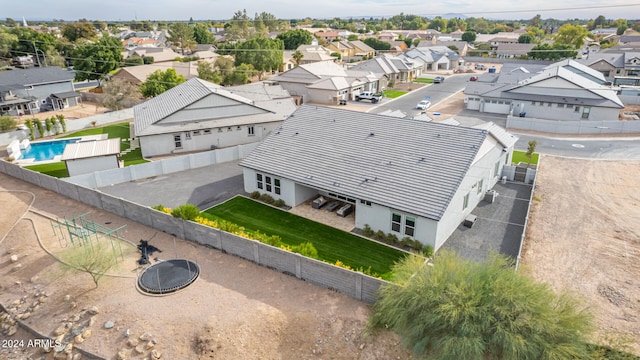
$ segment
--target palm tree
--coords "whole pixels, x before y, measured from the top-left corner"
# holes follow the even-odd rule
[[[302,58],[303,60],[304,55],[300,50],[296,50],[292,55],[292,57],[294,60],[296,64],[296,66],[300,65]]]

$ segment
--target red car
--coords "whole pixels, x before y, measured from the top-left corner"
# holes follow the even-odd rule
[[[477,76],[473,76],[471,77],[470,77],[469,81],[477,81],[478,79],[478,77]]]

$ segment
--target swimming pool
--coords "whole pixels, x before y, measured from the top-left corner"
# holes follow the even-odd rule
[[[33,159],[33,161],[41,161],[52,160],[56,156],[62,155],[67,144],[74,143],[82,139],[79,138],[70,138],[72,139],[55,140],[51,141],[37,142],[32,143],[25,149],[21,149],[22,156],[21,159]]]

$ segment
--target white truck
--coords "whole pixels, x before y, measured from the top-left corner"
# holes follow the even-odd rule
[[[364,92],[362,93],[356,94],[355,99],[356,101],[365,100],[369,100],[373,103],[376,103],[382,100],[382,96],[381,94],[377,94],[373,92]]]

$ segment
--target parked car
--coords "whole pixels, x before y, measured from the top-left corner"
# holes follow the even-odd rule
[[[486,66],[482,64],[475,64],[475,70],[486,70]]]
[[[440,83],[444,82],[445,78],[442,76],[436,76],[433,81],[433,83]]]
[[[478,79],[478,77],[476,76],[471,76],[469,80],[470,81],[477,81]]]
[[[430,101],[425,100],[421,100],[416,106],[416,109],[423,110],[424,110],[428,109],[431,105]]]
[[[355,97],[356,102],[357,101],[364,100],[369,100],[373,103],[377,103],[377,102],[382,100],[382,94],[378,93],[378,94],[371,92],[364,92],[359,94],[358,93]]]

